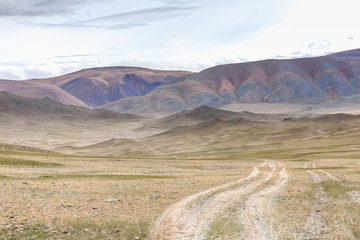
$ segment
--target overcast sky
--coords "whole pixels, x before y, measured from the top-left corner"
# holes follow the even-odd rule
[[[272,58],[293,58],[307,56],[316,56],[338,51],[360,48],[360,15],[358,11],[360,5],[359,0],[204,0],[0,0],[0,79],[25,79],[55,76],[81,69],[91,67],[121,65],[147,67],[157,69],[180,69],[198,71],[215,65]]]

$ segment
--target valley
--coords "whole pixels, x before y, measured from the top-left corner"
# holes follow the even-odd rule
[[[52,102],[48,108],[55,110],[61,105],[62,111],[45,112],[34,114],[9,110],[1,116],[0,178],[1,198],[0,235],[4,239],[29,239],[33,237],[43,239],[281,239],[328,239],[339,238],[358,239],[360,220],[358,216],[360,185],[359,117],[345,114],[306,117],[288,113],[276,114],[257,114],[246,112],[232,112],[206,107],[202,107],[163,118],[140,117],[102,112],[99,116],[91,110],[81,110]]]
[[[5,80],[0,82],[0,239],[197,239],[360,239],[360,120],[357,81],[358,61],[357,50],[317,59],[312,59],[285,61],[269,61],[216,67],[199,73],[156,71],[147,69],[115,67],[84,70],[55,78],[20,81],[13,84]],[[259,97],[258,87],[250,88],[243,85],[246,76],[251,86],[260,79],[259,70],[266,72],[268,84],[275,88],[258,102],[248,96]],[[288,76],[291,69],[304,77],[300,85],[289,85],[278,77]],[[326,73],[333,88],[322,88],[317,77]],[[236,99],[229,100],[230,89],[236,89]],[[342,91],[343,86],[352,88],[347,92]],[[245,75],[249,68],[255,75]],[[24,91],[31,85],[31,91]],[[116,84],[118,91],[113,91]],[[314,69],[319,65],[321,70]]]

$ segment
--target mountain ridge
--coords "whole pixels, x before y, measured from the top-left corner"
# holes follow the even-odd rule
[[[72,106],[66,105],[53,100],[47,97],[42,99],[24,97],[12,94],[5,91],[0,91],[0,115],[6,114],[21,116],[58,116],[62,118],[70,118],[68,117],[83,119],[112,119],[125,120],[138,119],[141,117],[128,114],[125,114],[108,111],[104,109],[89,109],[84,107]]]
[[[143,106],[147,106],[145,113],[167,112],[172,113],[205,105],[219,107],[232,103],[304,103],[315,104],[337,98],[359,94],[360,90],[360,58],[330,55],[320,57],[278,60],[273,59],[251,62],[221,65],[206,69],[200,72],[184,76],[173,84],[161,86],[153,91],[143,96],[135,98],[127,98],[104,105],[103,108],[114,111],[140,114],[144,112]],[[345,53],[348,55],[357,54],[360,50],[358,49]],[[173,92],[169,97],[168,92]]]
[[[199,107],[205,105],[217,108],[223,107],[229,104],[270,103],[309,104],[316,104],[351,96],[356,96],[360,94],[360,48],[317,57],[292,59],[272,59],[250,62],[226,64],[212,67],[197,73],[187,71],[163,70],[156,70],[138,67],[114,66],[83,69],[75,72],[52,78],[17,81],[0,80],[0,91],[6,91],[20,96],[38,98],[48,97],[63,104],[92,108],[103,108],[111,111],[134,114],[170,114]]]
[[[102,67],[85,69],[57,77],[44,79],[36,79],[26,80],[29,82],[41,83],[55,86],[60,88],[71,94],[90,106],[96,107],[127,97],[144,95],[163,83],[191,73],[193,73],[188,71],[174,70],[156,70],[138,67],[113,66],[111,67]]]
[[[42,99],[47,97],[57,102],[67,105],[72,105],[82,107],[90,108],[89,106],[74,96],[67,92],[55,86],[48,85],[37,83],[28,82],[22,81],[4,80],[0,80],[0,91],[5,91],[19,96],[33,98]]]

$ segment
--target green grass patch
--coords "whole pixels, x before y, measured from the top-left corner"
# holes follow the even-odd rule
[[[209,231],[207,233],[206,240],[220,239],[224,239],[230,240],[239,238],[238,234],[240,227],[239,223],[233,219],[229,217],[221,216],[211,223]]]
[[[324,191],[331,195],[334,198],[348,198],[348,196],[347,192],[348,192],[354,189],[355,188],[349,187],[344,185],[339,182],[331,180],[327,180],[329,181],[322,181],[321,184],[324,189]]]
[[[141,239],[145,239],[148,234],[150,225],[148,222],[142,221],[136,223],[123,221],[113,221],[98,223],[87,221],[75,221],[73,222],[69,222],[63,231],[69,233],[64,235],[63,239],[69,240],[82,239],[121,239],[128,240]]]
[[[12,177],[10,176],[0,175],[0,181],[3,180],[16,180],[19,178]]]
[[[111,175],[105,174],[57,174],[54,174],[50,175],[44,175],[39,177],[38,179],[89,179],[93,179],[116,180],[134,180],[153,179],[164,179],[173,178],[172,176],[164,175],[119,175],[113,174]]]
[[[117,239],[124,240],[145,239],[149,230],[149,224],[143,221],[136,223],[121,221],[113,221],[97,223],[81,220],[69,222],[64,226],[56,226],[50,227],[43,224],[27,224],[21,225],[21,229],[4,229],[0,230],[0,239],[14,240],[23,239],[29,240],[48,239],[62,239],[66,240],[89,239]]]
[[[27,160],[15,158],[10,158],[0,157],[0,165],[17,166],[23,166],[42,167],[57,167],[62,166],[62,164],[49,162],[44,162],[31,160]]]
[[[352,233],[356,239],[360,239],[360,225],[358,224],[359,225],[355,224],[351,224],[350,228],[351,228]]]
[[[292,159],[288,161],[295,161],[304,162],[308,162],[311,160],[297,159]]]
[[[21,231],[20,229],[13,230],[15,229],[13,229],[9,230],[5,229],[0,230],[0,239],[13,240],[24,239],[28,240],[43,239],[52,239],[56,238],[56,233],[48,231],[48,228],[43,225],[39,224],[37,225],[22,225]],[[15,230],[20,230],[18,231]]]
[[[323,170],[330,170],[335,169],[333,170],[340,169],[347,169],[350,167],[319,167],[316,169]]]

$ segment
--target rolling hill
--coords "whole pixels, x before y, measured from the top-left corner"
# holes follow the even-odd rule
[[[221,65],[206,69],[198,73],[183,71],[164,71],[133,67],[109,67],[85,69],[58,77],[43,79],[35,79],[23,81],[12,81],[0,80],[0,91],[6,91],[21,96],[41,99],[47,97],[53,100],[64,104],[85,107],[98,107],[117,112],[135,114],[159,114],[168,115],[206,105],[215,108],[220,108],[235,104],[274,103],[298,104],[307,105],[314,111],[319,108],[314,105],[320,105],[326,107],[335,101],[337,110],[341,110],[343,104],[348,111],[350,101],[358,96],[360,91],[360,48],[320,57],[282,60],[271,60]]]
[[[172,128],[182,126],[191,126],[199,123],[204,122],[219,120],[227,121],[235,119],[242,119],[252,121],[264,121],[269,122],[280,121],[289,116],[278,114],[258,114],[244,111],[240,112],[236,112],[214,108],[207,106],[202,106],[189,110],[185,110],[157,120],[153,123],[147,124],[147,127],[159,128],[160,129]]]
[[[339,138],[346,139],[347,144],[341,145],[345,150],[357,146],[353,139],[359,139],[357,132],[359,129],[360,117],[346,114],[334,114],[314,117],[294,118],[290,118],[279,121],[268,122],[247,120],[241,117],[229,120],[213,119],[189,126],[178,126],[174,125],[175,127],[157,134],[137,139],[127,138],[115,138],[79,148],[71,147],[63,150],[66,152],[86,155],[92,153],[99,155],[107,154],[117,156],[124,154],[128,154],[133,156],[154,155],[160,156],[169,154],[172,156],[187,153],[190,158],[194,154],[200,154],[208,152],[210,157],[216,154],[226,153],[238,157],[244,152],[252,152],[258,154],[265,158],[270,154],[278,154],[279,157],[288,158],[288,151],[277,151],[278,146],[299,151],[299,157],[305,150],[306,154],[313,147],[312,151],[317,148],[324,150],[331,150],[333,146],[339,146]],[[310,148],[303,148],[304,144]],[[259,152],[260,145],[263,150]]]
[[[0,80],[0,91],[5,91],[16,95],[25,97],[41,99],[45,98],[49,98],[57,102],[67,105],[72,105],[82,107],[89,107],[89,106],[77,98],[65,91],[55,86],[47,85],[39,83],[34,83],[30,82],[20,81]]]
[[[205,105],[218,107],[233,103],[287,103],[316,104],[330,100],[359,94],[360,88],[360,59],[358,55],[359,50],[354,50],[322,57],[284,60],[272,60],[222,65],[207,69],[201,72],[185,76],[169,84],[164,84],[144,96],[127,98],[103,106],[103,108],[114,111],[138,114],[145,113],[172,113]]]
[[[0,91],[0,144],[8,144],[18,146],[23,146],[48,150],[52,150],[66,146],[81,146],[95,143],[101,141],[105,141],[111,138],[128,136],[130,129],[137,128],[145,118],[132,115],[113,112],[102,109],[91,109],[80,107],[66,105],[56,102],[49,98],[40,99],[23,97],[6,92]]]
[[[130,96],[140,96],[149,92],[161,84],[178,78],[191,73],[186,71],[164,71],[133,67],[105,67],[101,68],[94,68],[82,70],[76,72],[53,78],[45,79],[39,79],[29,80],[28,82],[45,84],[58,87],[71,94],[90,106],[95,107],[99,106]]]
[[[50,116],[56,116],[60,118],[68,118],[81,120],[82,119],[105,119],[128,120],[133,120],[141,118],[133,115],[119,113],[108,111],[104,109],[90,109],[81,107],[65,105],[57,102],[47,97],[43,99],[29,98],[15,95],[4,91],[0,91],[0,116],[11,115],[14,119],[18,116],[22,116],[25,121],[29,117],[34,116],[38,118],[42,117],[45,119]]]

